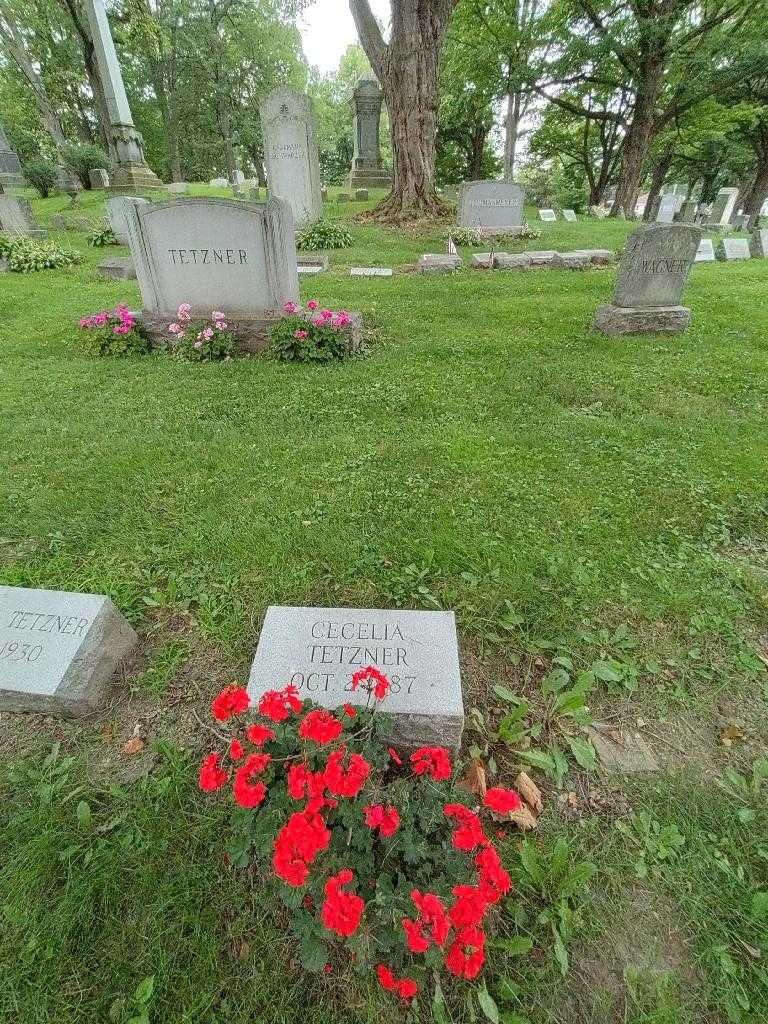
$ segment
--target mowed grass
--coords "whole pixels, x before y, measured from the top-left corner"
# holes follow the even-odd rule
[[[302,282],[302,297],[361,312],[371,335],[366,357],[331,367],[293,367],[260,358],[199,367],[164,358],[90,359],[78,348],[78,317],[121,301],[141,305],[136,282],[102,282],[94,268],[111,250],[89,250],[84,234],[51,232],[86,252],[87,263],[71,270],[0,276],[0,577],[10,584],[108,593],[143,633],[152,609],[191,610],[199,637],[236,671],[249,664],[265,607],[278,603],[454,608],[464,653],[472,653],[467,700],[482,704],[499,668],[560,652],[586,664],[598,656],[633,662],[634,694],[617,687],[595,694],[595,703],[617,701],[635,715],[764,700],[768,449],[768,261],[694,266],[686,296],[695,317],[690,332],[676,337],[607,338],[589,331],[595,308],[610,299],[616,271],[463,272],[443,277],[349,278],[349,265],[407,266],[425,251],[443,251],[447,224],[410,232],[351,222],[354,248],[331,253],[331,272]],[[152,1022],[293,1022],[315,1006],[336,1024],[402,1016],[363,981],[302,979],[280,918],[261,906],[250,876],[232,872],[222,863],[227,821],[194,793],[189,763],[165,749],[152,779],[123,789],[83,779],[81,762],[42,764],[35,747],[26,760],[9,751],[0,785],[0,903],[5,922],[0,941],[0,1020],[77,1022],[130,1019],[136,985],[153,975]],[[633,812],[684,834],[683,852],[654,864],[639,893],[633,843],[604,816],[568,821],[551,812],[537,845],[545,852],[564,834],[574,857],[598,864],[598,884],[580,899],[572,937],[576,967],[562,979],[548,952],[545,895],[521,897],[538,954],[531,963],[493,956],[488,985],[512,1024],[514,1012],[536,1022],[625,1020],[635,1024],[768,1019],[763,924],[752,898],[767,887],[764,806],[748,822],[735,817],[733,797],[698,780],[664,776],[629,795]],[[666,980],[624,979],[616,996],[580,965],[578,949],[614,949],[615,907],[625,906],[632,921],[646,898],[676,921],[686,949]],[[620,248],[632,226],[617,222],[537,224],[542,237],[509,248]],[[368,205],[329,203],[328,216],[347,220]],[[68,202],[57,198],[34,203],[43,222]],[[82,213],[99,219],[103,192],[84,196]],[[469,1019],[459,997],[448,996],[454,1021]],[[93,823],[77,822],[79,801],[92,807]],[[633,640],[630,654],[615,639],[618,626]]]

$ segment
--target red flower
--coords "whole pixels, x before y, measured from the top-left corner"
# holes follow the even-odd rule
[[[242,743],[237,739],[232,739],[229,748],[229,755],[232,760],[237,761],[241,760],[245,753]]]
[[[432,943],[441,946],[446,942],[450,928],[450,923],[443,904],[439,897],[431,892],[423,894],[418,890],[414,889],[411,893],[411,898],[419,913],[418,920],[414,922],[409,919],[403,919],[402,924],[406,933],[408,948],[415,953],[422,953],[427,951]]]
[[[485,943],[485,935],[479,927],[468,926],[459,930],[449,950],[445,960],[446,966],[451,973],[471,981],[479,974],[485,959],[484,947]]]
[[[275,722],[281,722],[288,718],[291,712],[297,713],[301,711],[303,705],[298,696],[298,690],[290,684],[281,691],[268,691],[264,693],[259,703],[258,709],[260,714]]]
[[[320,814],[305,811],[294,813],[278,834],[274,842],[273,865],[276,875],[292,886],[302,886],[309,875],[309,865],[314,862],[317,855],[330,844],[331,834]]]
[[[300,738],[309,739],[322,744],[327,744],[335,741],[341,734],[343,730],[343,724],[325,709],[318,709],[309,712],[300,725],[298,731]]]
[[[271,728],[257,723],[249,726],[246,731],[247,738],[256,746],[261,746],[268,741],[276,739],[276,734]]]
[[[501,787],[496,787],[487,790],[484,799],[484,805],[499,814],[504,814],[516,811],[520,809],[522,805],[522,801],[517,792]]]
[[[378,979],[381,985],[385,990],[395,992],[403,999],[409,999],[414,997],[418,991],[418,985],[413,979],[405,978],[398,980],[387,966],[381,964],[376,967]]]
[[[211,709],[215,718],[220,721],[225,721],[232,717],[245,711],[249,707],[250,701],[246,689],[232,685],[224,689],[212,702]]]
[[[488,900],[484,891],[478,887],[467,885],[457,885],[452,890],[456,900],[448,912],[451,923],[457,928],[469,926],[480,926],[488,906]]]
[[[353,872],[349,869],[343,869],[339,874],[328,879],[325,885],[326,898],[321,910],[321,918],[326,928],[344,937],[349,937],[357,930],[365,905],[363,899],[356,894],[344,892],[341,887],[352,881],[354,877]]]
[[[390,837],[395,834],[400,824],[400,817],[398,811],[394,807],[390,805],[385,809],[383,805],[380,804],[376,805],[371,805],[363,809],[365,817],[366,825],[373,830],[378,829],[382,837]]]
[[[214,791],[222,787],[228,780],[228,773],[219,767],[220,754],[216,753],[210,753],[203,761],[200,768],[199,777],[199,786],[201,790],[209,792]]]
[[[367,761],[359,754],[355,752],[350,758],[346,771],[343,766],[346,751],[343,747],[329,754],[328,762],[324,774],[326,786],[330,792],[337,796],[350,797],[357,796],[370,774],[371,768]]]
[[[479,845],[484,846],[489,842],[484,833],[479,817],[465,806],[461,804],[446,804],[444,808],[444,815],[458,819],[460,825],[453,831],[452,841],[455,848],[466,851],[472,851]]]
[[[289,769],[287,775],[288,794],[295,800],[304,799],[305,795],[312,800],[323,797],[325,786],[325,779],[323,773],[313,773],[304,762],[293,764]]]
[[[264,800],[267,791],[264,782],[255,782],[254,778],[264,771],[271,759],[271,754],[252,754],[236,772],[233,787],[233,794],[237,803],[244,808],[253,808],[259,805]]]
[[[352,705],[346,702],[343,706],[344,713],[351,718],[355,718],[357,714],[356,708]]]
[[[488,845],[475,856],[475,863],[480,873],[480,885],[489,903],[496,903],[511,890],[512,886],[511,878],[503,866],[498,853],[493,846]]]
[[[450,778],[452,771],[450,760],[447,750],[441,747],[425,747],[420,748],[413,753],[410,758],[414,774],[418,775],[429,774],[436,781],[442,781]]]
[[[401,766],[403,764],[402,760],[395,749],[391,747],[388,747],[388,753],[390,758],[397,766]]]
[[[373,689],[375,698],[381,700],[385,697],[390,687],[390,681],[386,675],[373,666],[368,666],[359,670],[352,675],[351,686],[352,690],[356,690],[360,684],[370,679],[376,683]]]

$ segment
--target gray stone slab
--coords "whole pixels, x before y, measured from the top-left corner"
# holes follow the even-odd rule
[[[501,270],[529,270],[531,265],[530,256],[524,253],[511,254],[509,253],[497,253],[495,256],[495,268]]]
[[[97,269],[100,276],[110,279],[123,280],[135,280],[137,276],[135,266],[131,257],[125,258],[110,258],[100,262]]]
[[[551,266],[554,258],[558,253],[553,250],[535,250],[533,251],[528,251],[524,254],[529,257],[532,268],[540,267]]]
[[[189,183],[185,182],[170,182],[165,186],[168,191],[174,194],[179,194],[183,195],[188,193],[189,189]]]
[[[752,233],[751,240],[751,250],[753,257],[760,258],[768,258],[768,228],[757,229]]]
[[[672,193],[661,196],[659,206],[656,215],[655,220],[660,223],[665,223],[669,224],[673,222],[676,213],[678,209],[678,204],[675,196]]]
[[[212,309],[223,310],[229,319],[260,319],[270,313],[279,313],[288,301],[298,301],[299,296],[294,222],[289,207],[276,197],[264,204],[215,198],[180,198],[146,205],[130,204],[127,208],[129,242],[146,313],[167,315],[173,320],[180,303],[191,303],[193,316],[209,316]]]
[[[712,206],[709,215],[709,221],[715,226],[726,227],[730,225],[731,219],[735,210],[739,194],[739,188],[722,188],[718,193]]]
[[[520,227],[524,225],[524,191],[520,185],[510,182],[484,181],[467,182],[462,188],[458,205],[458,222],[460,226],[471,228],[487,228],[500,232],[513,227]]]
[[[89,181],[92,189],[101,189],[108,188],[110,183],[109,172],[104,168],[94,168],[89,171]]]
[[[611,250],[601,249],[581,249],[572,251],[575,254],[584,255],[588,257],[590,261],[593,265],[604,266],[611,264],[614,260],[614,254]]]
[[[337,197],[337,203],[346,203],[350,201],[350,197],[348,193],[339,193]]]
[[[271,92],[260,104],[260,113],[264,143],[265,161],[270,192],[284,200],[290,208],[296,225],[301,226],[315,222],[323,215],[319,159],[314,108],[309,96],[287,86],[281,86]]]
[[[10,144],[2,124],[0,124],[0,190],[4,186],[22,186],[26,184],[19,158]]]
[[[418,264],[418,271],[421,273],[450,273],[461,268],[463,264],[461,255],[445,254],[425,254],[420,257]]]
[[[135,632],[108,598],[102,595],[85,594],[0,586],[0,709],[14,711],[33,711],[66,715],[86,715],[95,710],[119,664],[138,642]]]
[[[593,264],[590,257],[587,253],[579,251],[572,252],[556,252],[552,258],[550,264],[553,269],[563,269],[578,270],[585,269]]]
[[[617,729],[597,724],[586,728],[601,764],[607,771],[628,774],[659,771],[659,765],[653,753],[640,733],[635,731]]]
[[[701,229],[692,226],[673,224],[654,224],[636,229],[628,239],[619,269],[613,305],[623,307],[678,307],[701,237]]]
[[[678,333],[687,329],[691,319],[690,310],[684,306],[656,307],[630,307],[608,304],[598,308],[593,325],[594,329],[610,335],[649,333]]]
[[[474,269],[489,270],[495,266],[495,258],[496,254],[492,252],[486,252],[482,253],[476,253],[471,255],[471,267]]]
[[[571,209],[563,209],[562,212],[564,219],[569,222],[577,222],[577,215],[575,211]]]
[[[717,248],[717,257],[722,260],[731,261],[749,260],[751,256],[748,238],[723,238]]]
[[[0,198],[0,231],[15,236],[23,235],[38,237],[45,234],[35,220],[30,201],[26,199],[4,194]]]
[[[277,607],[268,608],[249,678],[248,692],[255,703],[265,691],[282,688],[289,682],[297,687],[302,698],[307,698],[327,708],[336,708],[345,703],[365,705],[370,695],[365,689],[351,690],[351,677],[358,669],[373,665],[390,677],[393,689],[380,708],[391,717],[392,741],[401,746],[440,745],[456,748],[460,746],[464,717],[455,620],[453,612],[395,610]]]
[[[369,190],[366,188],[360,188],[355,190],[355,199],[358,201],[367,201],[369,198]]]
[[[329,267],[329,256],[327,252],[316,251],[318,252],[297,252],[297,262],[299,269],[308,267],[312,268],[317,267],[326,272]]]
[[[538,209],[539,217],[542,222],[555,222],[557,218],[555,211],[552,209],[546,208],[548,209]]]
[[[299,263],[297,267],[297,273],[301,276],[312,276],[323,272],[325,268],[319,264],[303,264]]]
[[[124,245],[128,245],[128,223],[127,210],[131,204],[149,205],[148,200],[138,197],[120,195],[108,197],[105,202],[106,219],[114,234],[118,243]]]
[[[695,257],[694,262],[712,262],[716,260],[713,240],[709,238],[702,238],[699,244]]]

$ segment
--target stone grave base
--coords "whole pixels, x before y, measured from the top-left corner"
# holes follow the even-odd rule
[[[134,280],[137,276],[133,260],[130,258],[115,258],[104,260],[97,267],[99,275],[105,278],[120,280]]]
[[[164,184],[146,164],[136,164],[128,166],[124,165],[116,168],[111,177],[108,189],[109,193],[135,195],[137,189],[146,189],[153,190],[165,188]]]
[[[652,307],[619,307],[612,304],[607,304],[597,309],[592,329],[611,335],[642,333],[677,333],[685,331],[689,327],[691,320],[690,308],[680,306]]]
[[[491,238],[505,236],[517,237],[526,234],[529,229],[527,224],[522,225],[483,227],[472,226],[468,229],[479,237],[484,238]]]
[[[359,189],[383,189],[390,190],[392,187],[392,174],[385,171],[377,171],[373,169],[361,169],[352,172],[349,179],[349,186],[350,190],[355,191]]]
[[[418,267],[419,273],[450,273],[461,268],[463,263],[461,256],[448,254],[425,254],[419,258]]]
[[[241,351],[253,354],[263,353],[268,347],[270,342],[269,334],[271,329],[280,318],[282,314],[273,314],[257,319],[242,319],[227,317],[228,324],[235,336]],[[144,311],[131,313],[149,338],[154,348],[169,347],[171,338],[168,332],[168,325],[176,319],[175,314],[161,315]],[[348,327],[341,330],[347,338],[349,352],[358,352],[362,345],[362,321],[359,314],[350,313],[352,320]]]
[[[308,266],[313,267],[319,266],[324,271],[329,270],[329,253],[322,251],[299,251],[297,254],[297,265],[300,267]]]

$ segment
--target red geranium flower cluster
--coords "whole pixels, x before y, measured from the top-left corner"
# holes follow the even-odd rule
[[[262,746],[268,741],[276,739],[276,734],[272,728],[257,723],[249,726],[246,731],[247,738],[256,746]]]
[[[418,748],[411,756],[410,759],[413,771],[417,775],[429,774],[434,781],[444,781],[450,778],[452,772],[452,768],[448,752],[444,747],[425,747]]]
[[[339,874],[328,879],[325,885],[325,893],[326,897],[321,910],[321,917],[325,927],[344,937],[349,937],[355,932],[359,924],[365,905],[362,898],[353,893],[344,892],[341,887],[354,880],[354,873],[349,869],[343,869]]]
[[[382,804],[368,806],[363,809],[365,817],[366,825],[373,830],[377,829],[382,837],[390,837],[395,834],[400,824],[400,817],[396,808],[390,805],[385,808]]]
[[[482,968],[485,958],[485,934],[479,927],[467,926],[457,932],[445,960],[446,966],[451,973],[468,980],[475,979]]]
[[[344,761],[347,750],[343,747],[330,753],[324,775],[326,784],[329,791],[335,795],[343,797],[356,797],[363,787],[370,773],[371,768],[367,761],[359,753],[353,753],[345,770]]]
[[[211,709],[214,716],[218,721],[224,721],[247,710],[250,704],[250,699],[245,689],[233,685],[224,689],[212,702]]]
[[[343,724],[325,709],[318,709],[309,712],[302,722],[299,728],[299,736],[304,739],[309,739],[321,744],[326,744],[336,741],[343,731]]]
[[[298,887],[305,883],[309,874],[309,867],[320,852],[327,848],[331,840],[331,833],[327,828],[320,813],[312,813],[306,811],[294,813],[278,834],[275,840],[273,858],[273,867],[276,875],[291,886]]]
[[[244,764],[236,771],[233,786],[233,792],[234,798],[239,805],[245,808],[254,808],[263,802],[267,792],[266,785],[260,781],[254,781],[266,768],[271,760],[271,754],[251,754]]]
[[[411,893],[411,898],[418,912],[418,917],[416,921],[407,918],[402,920],[402,925],[405,932],[409,950],[414,953],[425,953],[433,943],[439,946],[443,946],[448,936],[450,928],[450,922],[443,904],[439,897],[431,892],[423,894],[418,890],[414,889]]]
[[[209,792],[215,791],[225,785],[228,780],[228,776],[227,772],[219,767],[220,754],[216,753],[210,753],[203,761],[200,768],[199,777],[199,786],[201,790]]]
[[[293,713],[300,713],[304,703],[298,698],[298,691],[296,687],[289,684],[281,691],[268,691],[263,694],[258,706],[259,713],[265,717],[277,723],[284,721]]]
[[[514,812],[520,809],[522,805],[522,801],[517,792],[501,787],[495,787],[487,790],[484,799],[484,805],[493,811],[499,814],[504,814]]]
[[[377,965],[376,971],[380,984],[385,990],[395,992],[403,999],[411,999],[418,993],[418,986],[415,980],[407,978],[396,979],[392,971],[385,965]]]
[[[373,681],[374,685],[373,690],[375,698],[382,701],[390,689],[390,682],[387,676],[373,666],[368,666],[355,672],[352,677],[351,684],[352,690],[356,690],[360,684],[369,680]]]
[[[444,814],[448,817],[457,819],[459,823],[452,834],[452,841],[455,848],[464,851],[472,851],[478,846],[487,845],[489,841],[485,835],[479,817],[467,807],[461,804],[450,804],[444,806]]]

